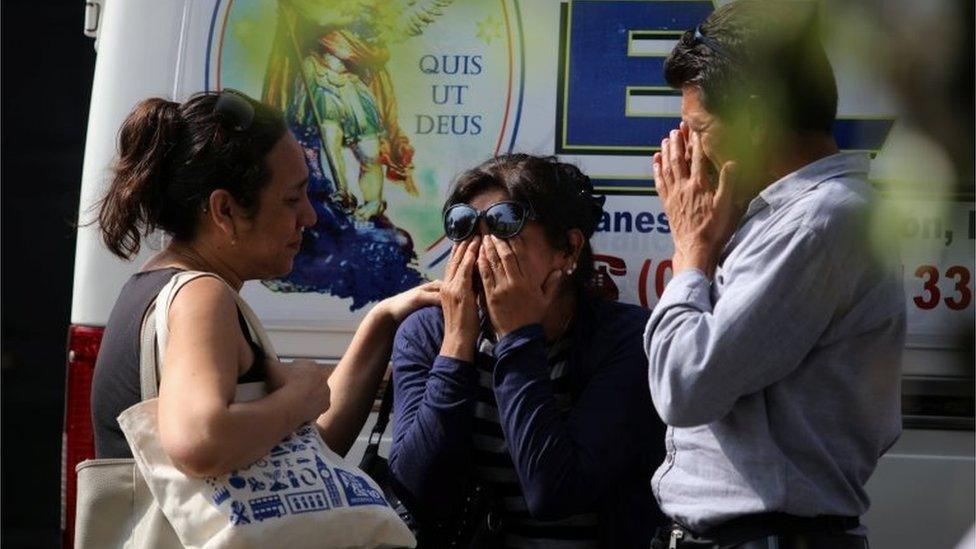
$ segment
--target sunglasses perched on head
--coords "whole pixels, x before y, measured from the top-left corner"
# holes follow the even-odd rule
[[[444,212],[444,228],[446,236],[453,241],[458,242],[465,240],[476,231],[480,219],[484,218],[485,224],[489,233],[504,240],[516,236],[522,229],[526,220],[534,217],[530,208],[521,202],[511,201],[501,201],[491,205],[483,211],[479,211],[467,204],[461,203],[452,205]]]

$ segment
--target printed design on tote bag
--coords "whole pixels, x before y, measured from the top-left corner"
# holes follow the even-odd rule
[[[246,479],[238,475],[236,471],[230,475],[228,479],[228,483],[233,487],[237,489],[243,489],[247,484]]]
[[[248,484],[250,487],[252,492],[262,491],[266,489],[266,484],[255,478],[251,477],[247,479]]]
[[[210,477],[205,480],[212,491],[210,499],[213,504],[226,510],[230,523],[235,526],[275,520],[289,515],[324,511],[345,506],[379,505],[388,506],[381,493],[369,484],[367,479],[347,471],[332,468],[320,454],[318,447],[309,437],[312,433],[311,427],[305,426],[275,446],[267,459],[261,458],[245,469],[230,472],[225,478]]]
[[[326,510],[330,508],[325,492],[321,490],[302,492],[288,495],[287,498],[288,506],[292,513],[296,514]]]
[[[341,497],[337,486],[333,477],[326,464],[316,454],[315,459],[318,472],[329,493],[329,496],[334,506],[341,506]]]
[[[236,526],[277,519],[289,515],[323,511],[344,506],[388,505],[382,494],[360,475],[329,466],[310,437],[313,433],[310,426],[304,426],[272,448],[269,459],[259,459],[244,470],[233,471],[225,478],[210,477],[205,480],[212,490],[211,500],[215,506],[228,508],[229,523]]]
[[[275,492],[289,488],[288,486],[280,481],[282,471],[278,469],[275,469],[269,472],[263,472],[264,476],[271,482],[270,491]],[[273,462],[273,466],[277,467]]]
[[[215,490],[212,500],[213,500],[214,504],[218,506],[230,498],[230,493],[228,489],[224,487]]]
[[[231,509],[230,520],[233,525],[238,526],[236,525],[250,524],[250,520],[247,514],[246,509],[243,503],[234,500],[231,505]]]
[[[267,519],[280,517],[286,514],[285,506],[281,499],[278,495],[263,497],[250,500],[249,503],[254,519],[260,522]]]
[[[376,505],[387,506],[388,504],[379,491],[375,489],[362,477],[340,469],[336,469],[336,473],[339,478],[350,506],[369,505]]]
[[[327,463],[319,454],[318,447],[307,437],[311,434],[310,427],[304,427],[275,446],[271,452],[272,459],[259,459],[245,469],[233,471],[224,478],[210,477],[205,480],[212,491],[210,500],[215,506],[225,508],[231,524],[235,526],[277,519],[290,514],[312,513],[349,505],[364,505],[370,503],[386,506],[386,501],[372,497],[368,483],[362,479],[355,479],[355,488],[347,487],[349,504],[343,500],[335,475]]]

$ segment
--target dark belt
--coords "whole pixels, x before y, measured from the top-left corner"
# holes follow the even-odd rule
[[[678,524],[666,529],[659,529],[653,547],[663,549],[691,548],[700,549],[864,549],[868,547],[866,537],[846,533],[860,525],[858,518],[826,515],[814,517],[801,517],[780,513],[766,513],[739,517],[702,532],[695,532]]]

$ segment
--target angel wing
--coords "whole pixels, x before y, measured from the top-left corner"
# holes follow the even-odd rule
[[[380,33],[388,44],[398,43],[412,37],[421,35],[427,27],[444,14],[445,9],[452,4],[455,0],[396,0],[385,4],[380,10],[384,13],[377,13],[375,22],[379,28]]]
[[[353,23],[372,11],[375,4],[382,4],[388,0],[335,0],[279,0],[279,4],[289,9],[294,10],[303,21],[322,27],[341,27]]]

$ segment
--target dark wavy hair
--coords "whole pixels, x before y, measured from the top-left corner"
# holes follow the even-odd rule
[[[128,260],[140,250],[140,237],[160,228],[178,240],[192,239],[197,231],[201,211],[213,190],[224,189],[252,216],[257,213],[258,195],[271,176],[265,157],[288,129],[278,110],[235,92],[238,109],[217,109],[222,94],[204,91],[181,104],[160,98],[151,98],[140,102],[126,118],[119,133],[119,153],[108,190],[99,206],[98,220],[105,245],[116,255]]]
[[[548,243],[557,250],[568,251],[570,246],[566,233],[572,229],[580,229],[585,239],[573,276],[576,286],[581,289],[588,286],[594,274],[593,253],[589,242],[602,216],[604,198],[593,196],[593,187],[589,177],[584,174],[574,165],[561,162],[555,157],[546,157],[517,153],[497,156],[463,173],[457,178],[445,203],[444,210],[455,204],[469,201],[479,194],[491,189],[500,189],[506,192],[511,199],[529,204],[536,216],[536,220],[543,226]]]
[[[694,30],[685,31],[664,63],[664,76],[670,86],[677,89],[687,84],[699,86],[704,107],[711,112],[722,115],[745,107],[751,98],[758,97],[760,101],[778,100],[782,104],[781,123],[797,132],[830,132],[836,117],[838,96],[834,74],[819,36],[815,6],[796,2],[774,2],[759,0],[737,0],[715,10],[698,28],[704,39],[696,39]],[[776,98],[762,97],[767,93],[775,94]]]

